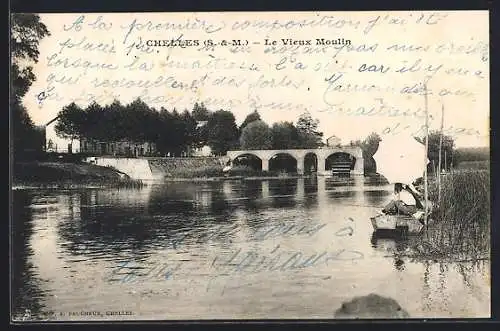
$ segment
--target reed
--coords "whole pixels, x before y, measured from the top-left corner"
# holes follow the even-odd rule
[[[473,257],[489,255],[490,249],[490,224],[491,220],[490,209],[490,174],[488,170],[462,170],[453,172],[441,178],[441,201],[438,201],[438,187],[436,182],[429,182],[429,197],[435,204],[431,216],[432,220],[424,240],[422,253],[431,253],[435,255],[457,256],[465,255],[469,257]]]

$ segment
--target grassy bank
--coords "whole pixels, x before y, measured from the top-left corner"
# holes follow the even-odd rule
[[[422,240],[418,244],[418,250],[422,255],[447,256],[489,257],[490,249],[490,224],[491,220],[490,207],[490,174],[488,170],[456,170],[451,173],[442,177],[441,202],[436,204],[431,216],[433,220],[429,225],[429,229]],[[436,182],[431,182],[429,188],[429,196],[432,201],[438,202],[438,188]]]
[[[112,168],[83,163],[55,162],[22,162],[14,164],[13,173],[13,187],[36,187],[59,188],[67,188],[91,186],[122,187],[143,187],[142,181],[134,180],[125,174],[118,171]]]

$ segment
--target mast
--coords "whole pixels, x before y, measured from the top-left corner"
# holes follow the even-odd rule
[[[424,167],[424,202],[425,200],[424,206],[425,210],[424,217],[424,222],[428,230],[428,173],[427,169],[428,151],[428,105],[427,86],[427,82],[424,82],[425,114],[425,145],[424,162],[425,166]]]
[[[445,171],[448,171],[447,166],[447,157],[446,148],[444,151],[444,161]]]

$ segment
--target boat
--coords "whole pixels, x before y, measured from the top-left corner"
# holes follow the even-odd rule
[[[397,215],[380,214],[375,216],[370,219],[375,232],[379,232],[396,231],[411,235],[420,234],[424,228],[424,221],[420,219],[416,219],[415,217],[401,214]]]

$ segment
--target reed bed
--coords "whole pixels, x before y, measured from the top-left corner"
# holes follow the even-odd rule
[[[441,201],[439,198],[437,182],[432,180],[429,184],[429,198],[435,203],[431,216],[431,221],[423,241],[419,242],[418,250],[422,254],[445,256],[465,256],[472,258],[489,257],[490,249],[490,226],[491,222],[490,205],[490,174],[488,170],[456,170],[441,177]]]

